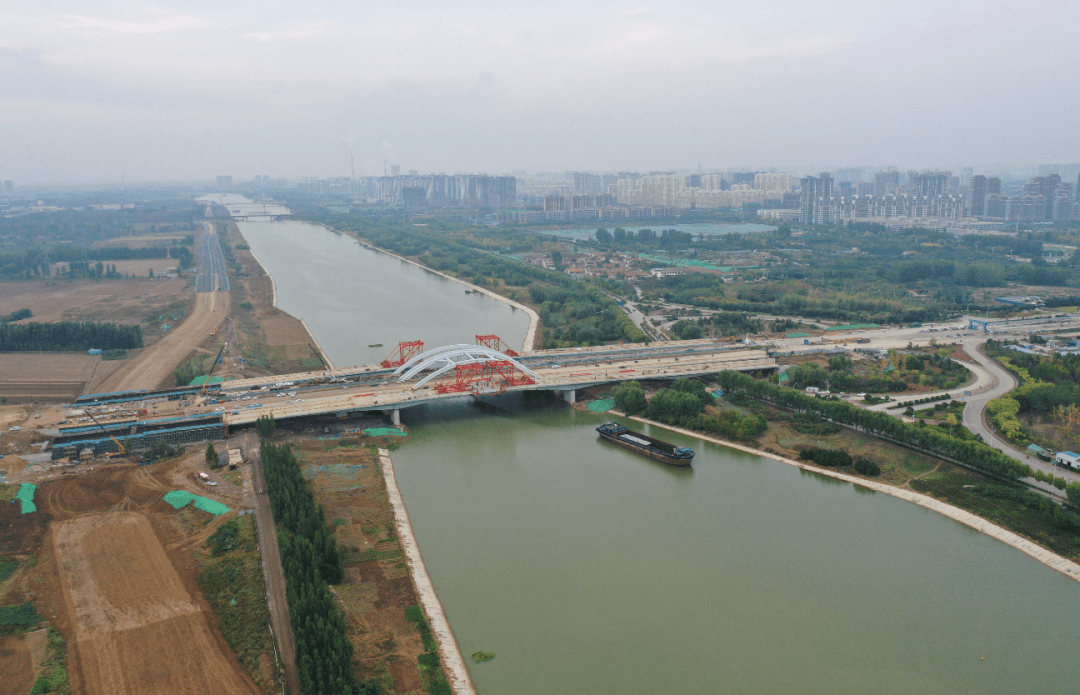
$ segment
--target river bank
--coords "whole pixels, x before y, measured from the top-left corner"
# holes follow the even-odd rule
[[[477,695],[457,642],[427,571],[410,522],[407,509],[397,484],[390,452],[386,449],[378,449],[379,463],[383,476],[389,505],[393,513],[396,531],[405,553],[414,587],[437,640],[440,658],[449,683],[455,695]]]
[[[325,351],[304,320],[297,317],[293,317],[286,313],[286,315],[299,321],[309,340],[318,350],[327,368],[331,370],[335,369],[334,364]],[[254,252],[248,249],[248,253],[261,270],[264,275],[270,280],[272,291],[270,307],[279,311],[277,304],[277,285],[272,275],[267,271],[265,267]],[[242,239],[243,235],[238,231],[238,233]]]
[[[495,299],[524,312],[529,316],[530,322],[522,348],[522,353],[531,353],[534,349],[535,339],[540,319],[535,310],[523,304],[485,288],[476,285],[456,277],[431,268],[415,260],[375,246],[350,234],[333,228],[323,223],[317,224],[334,233],[356,239],[364,247],[376,252],[385,254],[415,266],[425,271],[442,277],[460,284],[474,292],[478,292]]]

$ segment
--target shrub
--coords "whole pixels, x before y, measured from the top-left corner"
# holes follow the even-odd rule
[[[855,462],[854,467],[859,474],[874,477],[878,476],[881,472],[880,468],[876,462],[866,458],[860,458]]]

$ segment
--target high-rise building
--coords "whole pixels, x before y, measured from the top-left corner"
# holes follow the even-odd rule
[[[401,169],[400,165],[391,165],[391,176],[395,177],[400,175],[400,171]]]
[[[894,194],[896,193],[899,186],[899,171],[891,170],[881,171],[874,174],[874,189],[873,194],[877,197]]]
[[[784,173],[771,172],[755,174],[753,182],[753,189],[765,191],[765,199],[772,200],[781,200],[785,194],[792,190],[794,182],[792,175]]]
[[[1036,177],[1032,179],[1025,185],[1024,190],[1025,195],[1030,196],[1039,196],[1043,197],[1045,206],[1044,219],[1053,219],[1053,215],[1054,201],[1058,194],[1058,187],[1062,185],[1061,177],[1057,174],[1051,174],[1049,175]]]
[[[3,188],[5,193],[9,194],[13,193],[13,180],[5,180],[3,183]]]
[[[573,174],[574,186],[574,193],[581,195],[590,195],[594,196],[601,193],[602,181],[601,176],[588,173],[578,172]]]
[[[948,192],[951,178],[951,172],[938,172],[926,172],[912,176],[913,172],[909,172],[908,181],[908,185],[914,195],[932,196],[942,195]]]
[[[801,179],[800,212],[800,221],[806,224],[826,224],[832,222],[831,207],[831,200],[833,193],[833,180],[830,174],[823,172],[817,177],[805,177]]]
[[[863,170],[859,168],[847,168],[843,169],[840,169],[835,172],[835,180],[840,181],[847,181],[855,184],[861,181]]]
[[[971,191],[970,202],[970,214],[974,216],[984,216],[988,214],[985,206],[988,195],[1000,196],[1001,190],[1001,183],[1000,178],[994,177],[989,178],[983,175],[976,175],[971,177],[970,184]]]
[[[217,188],[225,190],[230,190],[233,186],[233,177],[230,175],[218,175],[216,179]]]

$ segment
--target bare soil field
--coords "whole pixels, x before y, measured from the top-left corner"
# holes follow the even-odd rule
[[[226,292],[205,292],[197,294],[194,307],[184,321],[148,348],[139,349],[138,354],[125,360],[124,366],[102,382],[95,390],[99,392],[114,392],[138,389],[150,389],[169,384],[172,371],[195,350],[200,348],[223,324],[231,309],[230,295]]]
[[[127,260],[109,261],[105,263],[115,266],[117,272],[121,274],[134,276],[136,278],[148,278],[149,271],[153,270],[155,274],[170,271],[176,271],[179,266],[176,260],[169,258],[161,258],[157,259]]]
[[[0,681],[5,693],[30,693],[45,652],[47,631],[43,629],[29,633],[0,637]]]
[[[89,384],[102,381],[124,364],[122,360],[104,361],[101,356],[78,353],[0,353],[0,397],[6,397],[11,402],[56,401],[70,401],[82,394]]]
[[[110,322],[131,325],[140,323],[147,314],[175,302],[182,294],[187,283],[185,279],[154,280],[148,279],[80,280],[70,281],[61,279],[27,282],[0,282],[0,314],[7,314],[24,308],[32,310],[33,316],[23,322],[87,321]]]
[[[208,496],[217,496],[192,481],[201,456],[196,452],[184,459],[141,468],[132,464],[108,464],[91,471],[40,482],[35,499],[39,512],[19,515],[18,505],[0,504],[0,553],[36,554],[37,563],[19,571],[17,586],[4,602],[33,601],[39,612],[54,624],[68,642],[68,668],[72,694],[170,693],[263,693],[218,632],[216,619],[197,587],[197,566],[191,551],[222,524],[235,517],[234,511],[217,518],[190,507],[176,511],[161,499],[166,491],[183,487]],[[11,650],[11,659],[0,658],[0,668],[14,669],[24,661],[18,644],[0,643],[0,650]],[[235,498],[224,500],[231,506],[238,505]]]
[[[53,543],[64,593],[66,609],[73,622],[74,639],[85,692],[106,694],[193,693],[260,693],[257,686],[229,660],[211,631],[207,617],[197,606],[166,555],[146,516],[138,512],[115,511],[88,515],[57,523],[53,529]]]
[[[142,248],[160,246],[174,246],[182,244],[185,236],[197,234],[196,230],[191,230],[153,234],[145,234],[134,236],[115,237],[106,241],[93,245],[98,248],[111,247]]]

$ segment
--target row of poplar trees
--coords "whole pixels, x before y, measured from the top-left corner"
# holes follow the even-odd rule
[[[296,647],[296,660],[303,695],[376,695],[376,687],[357,682],[352,671],[353,648],[346,636],[346,622],[336,607],[327,585],[340,583],[344,576],[344,560],[326,524],[322,507],[316,503],[300,469],[291,447],[263,441],[262,458],[274,519],[278,524],[282,563],[287,583],[287,598]]]

